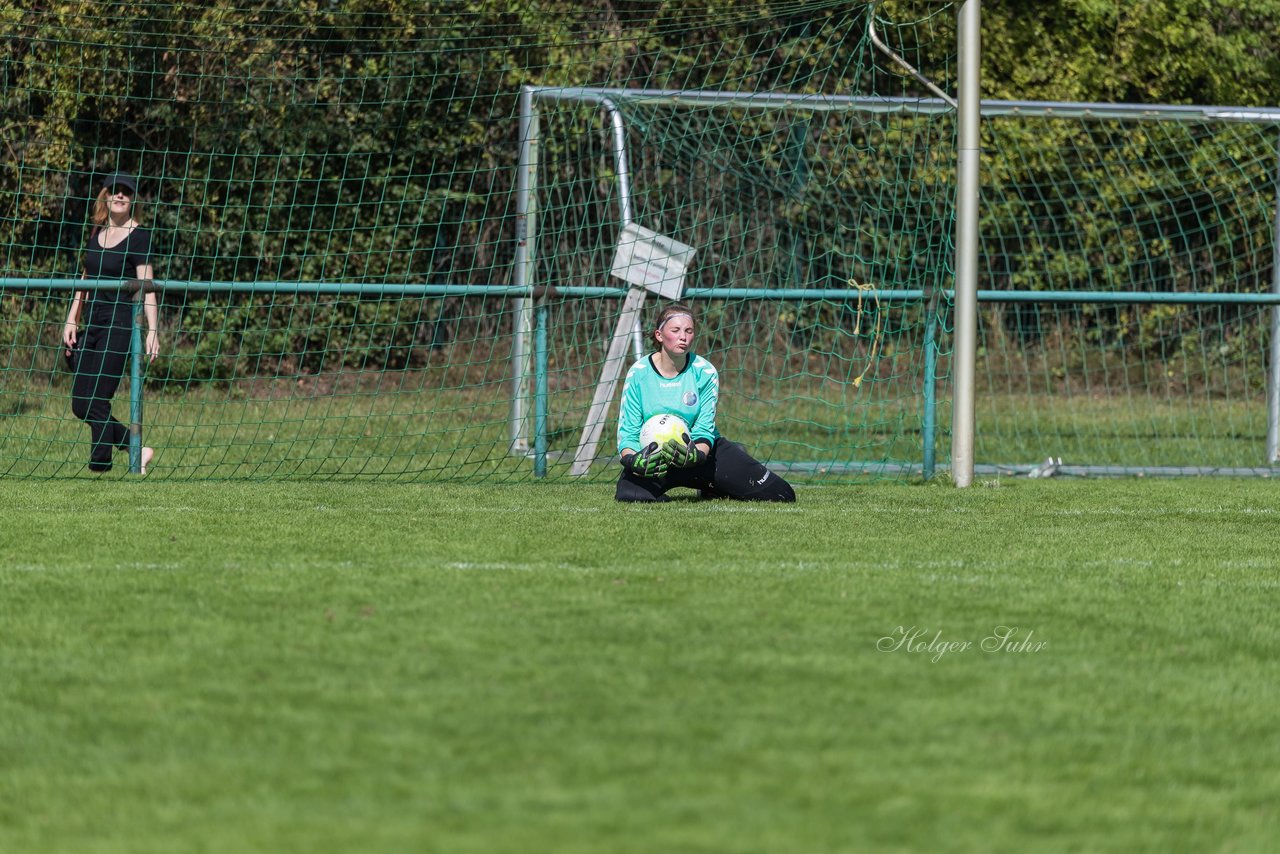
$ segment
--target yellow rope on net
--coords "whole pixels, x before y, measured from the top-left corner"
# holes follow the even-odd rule
[[[869,293],[874,301],[875,321],[875,328],[867,364],[863,371],[853,381],[854,388],[860,388],[863,380],[874,364],[881,343],[883,331],[882,315],[880,311],[880,302],[877,288],[872,285],[859,283],[855,278],[849,278],[848,283],[859,291],[853,332],[855,336],[860,334],[864,300],[864,295]]]

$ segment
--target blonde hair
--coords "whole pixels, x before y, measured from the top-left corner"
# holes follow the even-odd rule
[[[99,192],[92,205],[90,219],[91,223],[97,228],[103,228],[108,224],[109,218],[108,200],[111,194],[111,187],[103,187]],[[130,214],[135,223],[141,225],[140,207],[135,194],[132,198]]]
[[[682,315],[688,316],[696,325],[697,320],[693,310],[690,306],[679,303],[672,303],[661,310],[656,318],[653,332],[655,334],[661,330],[665,323],[675,317]]]

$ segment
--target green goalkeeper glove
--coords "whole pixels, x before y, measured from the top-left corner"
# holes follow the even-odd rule
[[[697,445],[690,441],[684,441],[673,439],[667,442],[663,447],[667,454],[670,465],[679,468],[693,467],[702,463],[707,459],[707,454]]]
[[[667,474],[669,463],[669,454],[665,446],[660,446],[655,441],[644,450],[624,460],[625,467],[633,473],[643,477],[652,478],[661,478]]]

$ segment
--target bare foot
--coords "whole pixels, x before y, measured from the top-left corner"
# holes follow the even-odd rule
[[[141,450],[141,457],[140,474],[146,475],[148,466],[154,455],[154,448],[144,446]]]

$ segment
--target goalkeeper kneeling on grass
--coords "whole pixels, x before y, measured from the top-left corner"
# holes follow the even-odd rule
[[[623,470],[617,485],[616,500],[626,502],[666,501],[671,487],[696,488],[704,498],[791,502],[796,499],[792,486],[749,455],[744,447],[720,437],[715,424],[719,390],[717,370],[709,361],[691,351],[696,322],[691,307],[675,303],[660,311],[653,334],[658,350],[631,366],[625,381],[618,424],[618,443]],[[689,427],[690,432],[664,442],[641,443],[641,428],[650,417],[660,414],[677,414]]]

